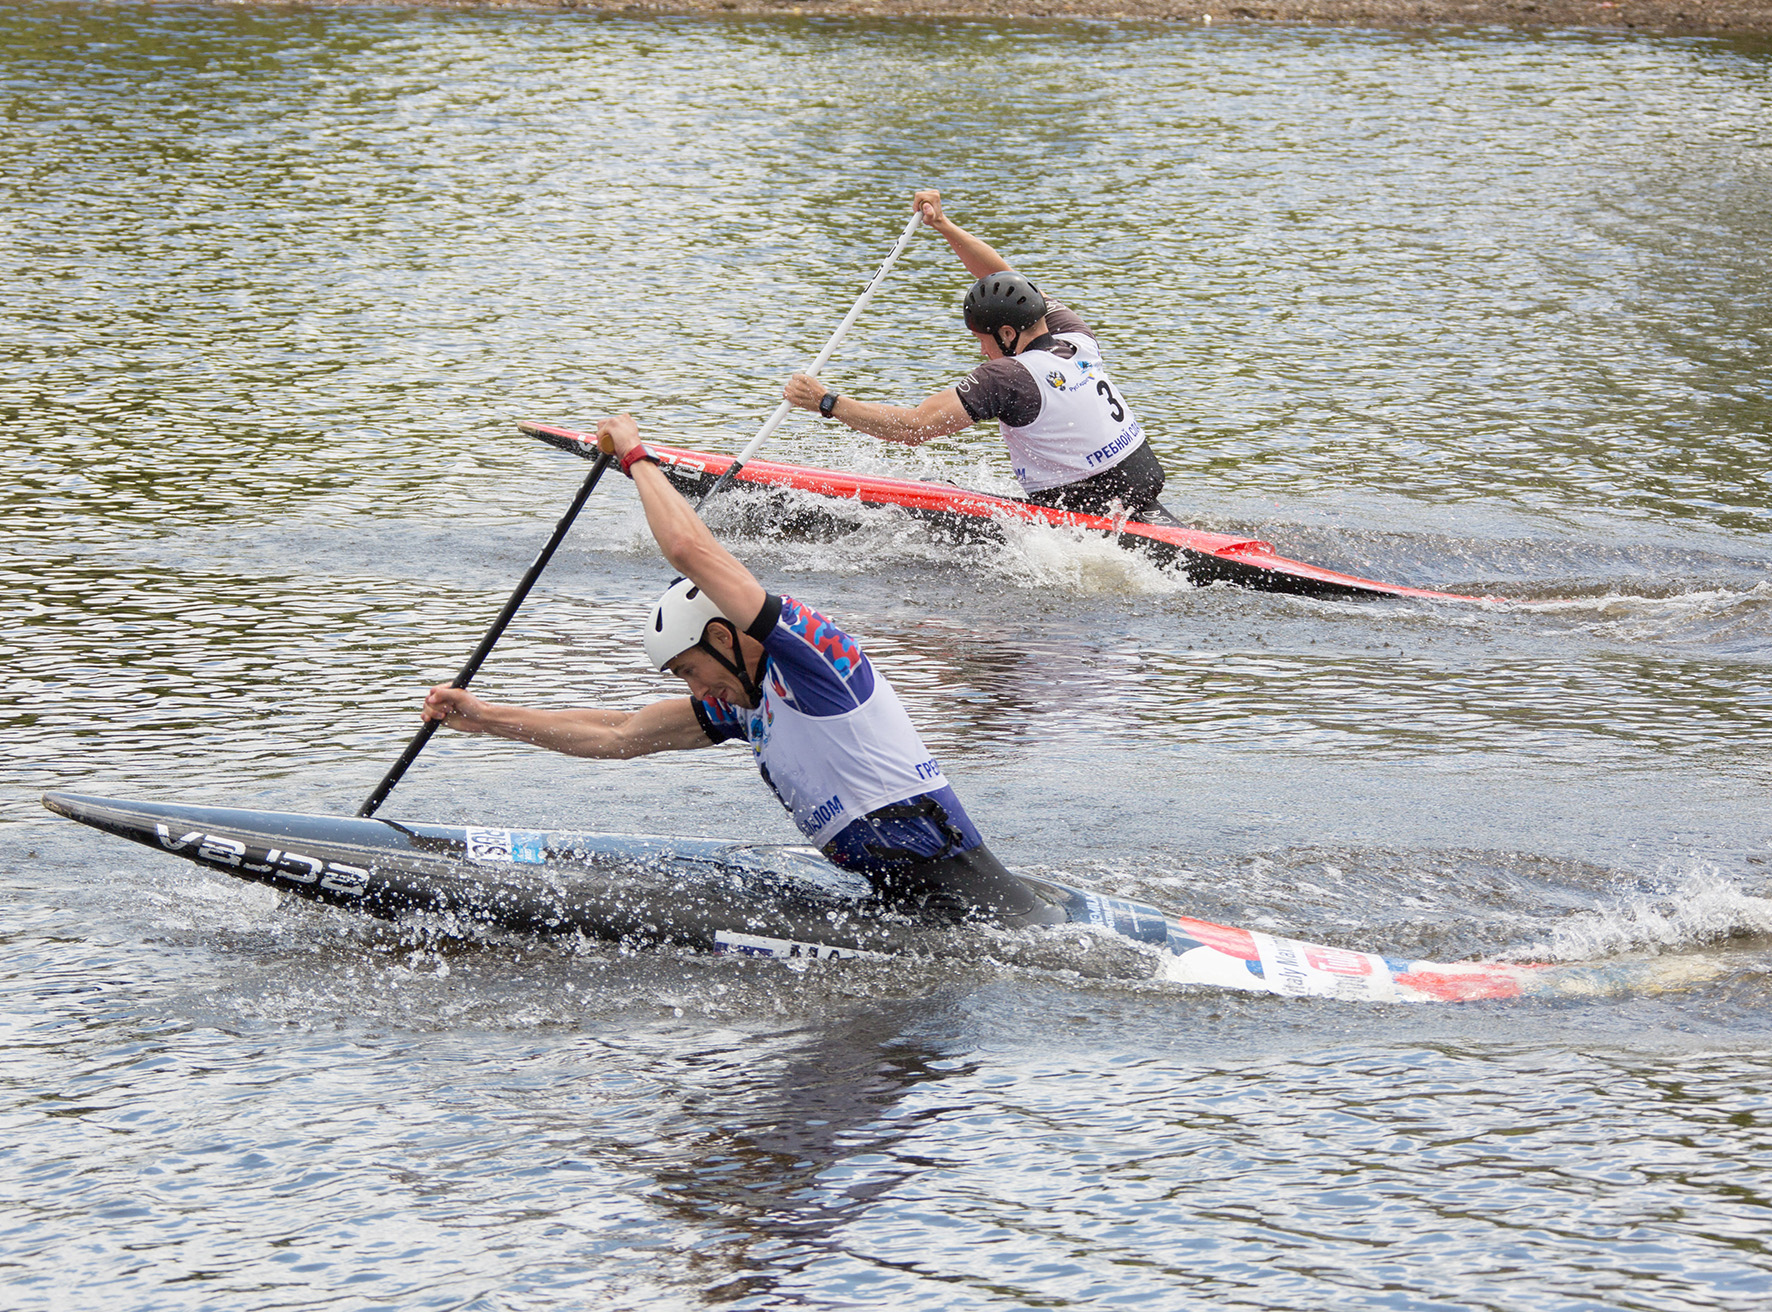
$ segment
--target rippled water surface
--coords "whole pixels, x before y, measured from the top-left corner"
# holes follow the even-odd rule
[[[1413,34],[1119,24],[737,21],[494,13],[1,4],[0,730],[3,1028],[0,1280],[16,1308],[750,1308],[1751,1309],[1772,1298],[1772,821],[1772,278],[1772,51],[1762,45],[1493,31]],[[829,610],[868,642],[1002,857],[1199,916],[1372,951],[1568,962],[1582,986],[1538,1000],[1388,1009],[1159,986],[1099,943],[976,941],[957,959],[785,965],[537,940],[436,938],[277,898],[45,816],[45,788],[336,813],[354,810],[409,734],[420,689],[453,673],[570,498],[585,466],[516,433],[517,416],[584,421],[623,408],[678,444],[737,450],[878,266],[919,183],[1092,321],[1160,449],[1180,516],[1368,577],[1503,598],[1483,606],[1308,601],[1187,584],[1108,545],[1045,530],[961,548],[884,513],[811,541],[734,502],[714,522],[766,582]],[[605,765],[440,737],[384,815],[791,841],[789,825],[740,751]],[[667,576],[625,483],[601,488],[477,685],[497,699],[632,705],[659,694],[634,630]],[[911,402],[970,367],[958,265],[925,233],[824,376],[853,395]],[[796,418],[770,455],[1009,489],[999,441],[983,428],[910,452]]]

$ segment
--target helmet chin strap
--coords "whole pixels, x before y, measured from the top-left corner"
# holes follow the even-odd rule
[[[716,623],[725,627],[731,638],[734,655],[740,657],[740,662],[730,661],[709,643],[704,635],[697,645],[711,656],[718,664],[736,677],[747,697],[752,708],[760,706],[762,699],[760,680],[766,653],[760,654],[754,675],[742,666],[742,651],[736,626],[722,616],[709,621],[709,627]]]
[[[1013,358],[1017,353],[1019,343],[1020,329],[1009,328],[1010,336],[1006,346],[1003,338],[997,334],[1001,332],[1001,328],[993,332],[993,338],[1005,358]]]

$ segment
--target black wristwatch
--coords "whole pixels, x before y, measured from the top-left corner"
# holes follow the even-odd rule
[[[840,398],[838,393],[831,391],[823,395],[818,404],[818,411],[825,419],[833,418],[834,408]]]

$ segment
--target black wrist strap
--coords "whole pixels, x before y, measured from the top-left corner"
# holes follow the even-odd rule
[[[765,594],[764,602],[758,614],[744,632],[759,642],[763,642],[776,628],[783,610],[783,600],[781,594]]]
[[[824,418],[828,419],[833,417],[835,405],[841,397],[835,391],[829,391],[824,394],[818,405],[819,412]]]

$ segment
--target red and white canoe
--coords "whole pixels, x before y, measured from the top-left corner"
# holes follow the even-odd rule
[[[1269,542],[1175,526],[1116,521],[1097,515],[1064,511],[954,486],[754,460],[743,465],[733,482],[756,487],[793,490],[870,506],[893,506],[966,537],[999,531],[1005,522],[1039,523],[1100,532],[1166,566],[1178,562],[1196,586],[1222,582],[1259,590],[1317,597],[1389,597],[1460,601],[1491,599],[1390,584],[1334,571],[1280,556]],[[647,443],[671,481],[693,501],[733,464],[733,457]],[[597,454],[595,435],[556,424],[519,420],[520,431],[590,459]]]

